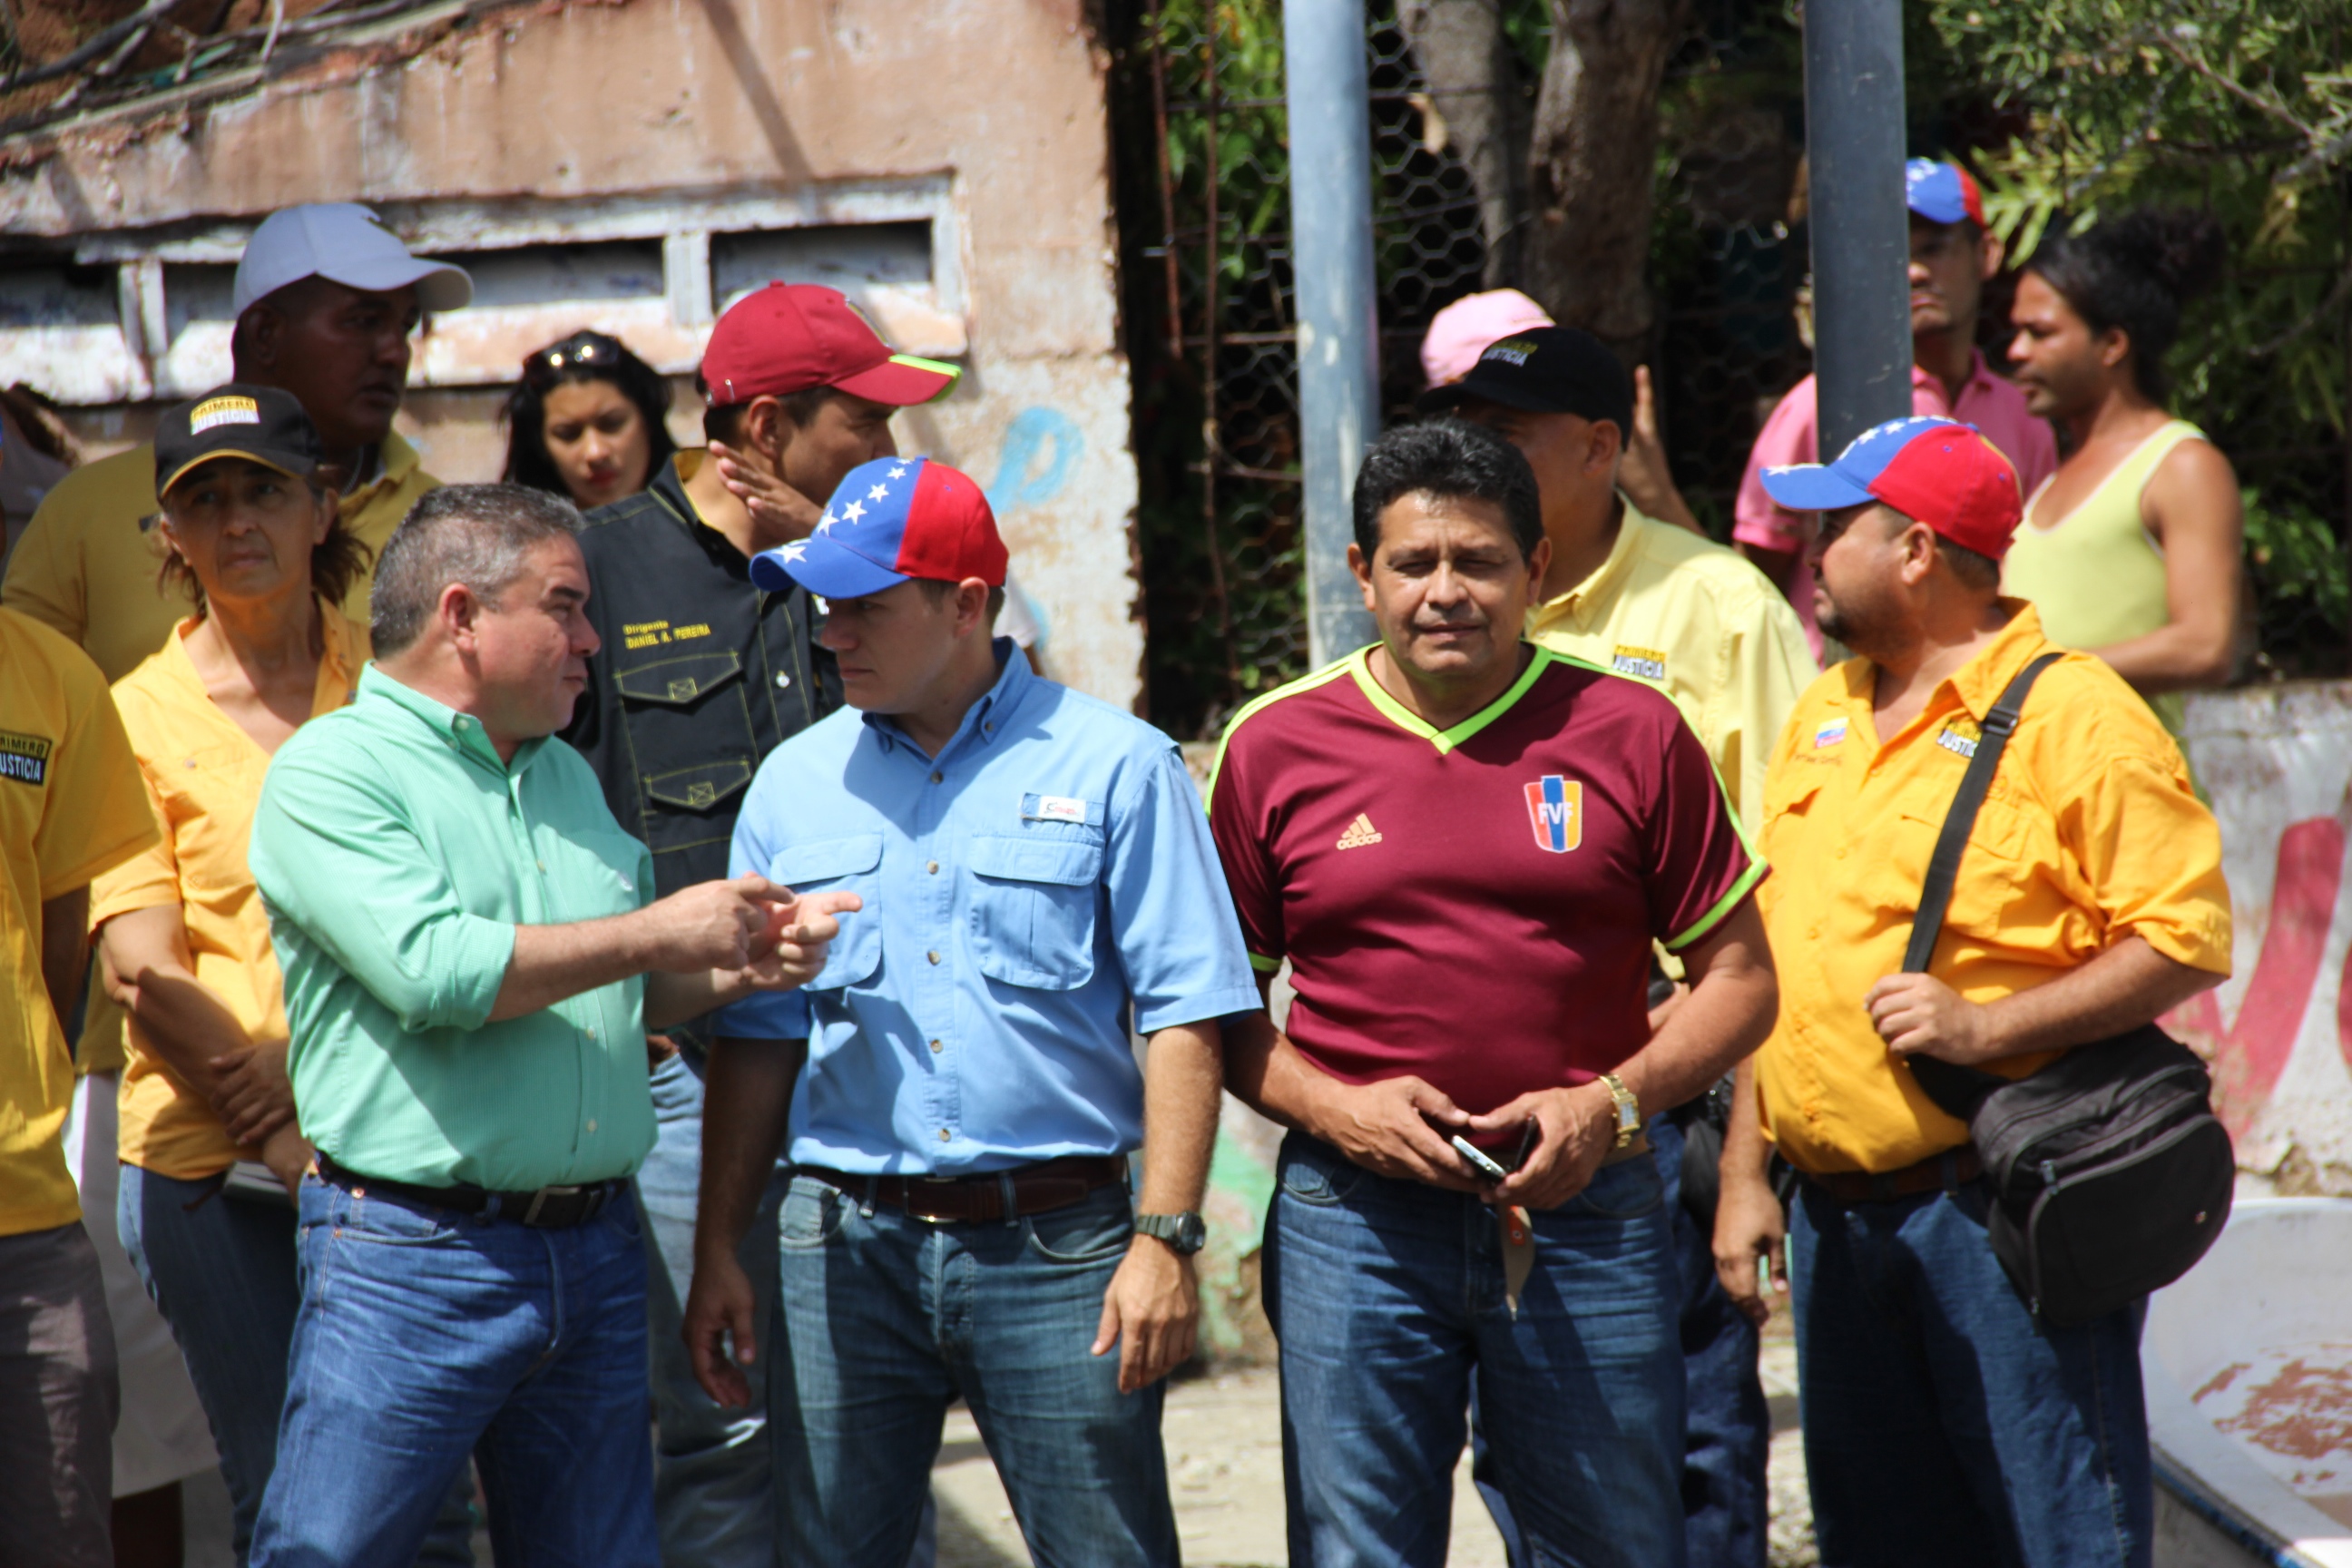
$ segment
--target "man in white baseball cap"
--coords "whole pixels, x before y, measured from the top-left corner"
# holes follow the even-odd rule
[[[414,256],[370,209],[352,203],[287,207],[268,216],[253,232],[236,273],[233,379],[278,387],[298,398],[316,426],[346,528],[377,552],[417,499],[439,482],[421,470],[417,452],[390,428],[403,397],[415,330],[425,311],[459,310],[471,300],[471,279],[457,267]],[[84,647],[111,682],[162,646],[188,607],[159,589],[160,548],[148,525],[158,510],[152,447],[144,445],[69,473],[50,490],[9,561],[0,601],[53,626]],[[362,574],[341,606],[349,616],[365,622],[373,574]]]

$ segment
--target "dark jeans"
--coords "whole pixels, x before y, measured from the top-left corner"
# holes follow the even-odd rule
[[[1132,1237],[1132,1202],[1123,1186],[1105,1186],[1076,1205],[1003,1221],[933,1225],[803,1175],[792,1181],[779,1223],[784,1354],[769,1356],[769,1416],[784,1563],[832,1568],[904,1568],[916,1542],[947,1407],[959,1394],[970,1407],[1037,1568],[1175,1568],[1179,1552],[1160,1433],[1164,1382],[1128,1395],[1118,1391],[1118,1351],[1091,1355],[1106,1290]]]
[[[295,1210],[225,1195],[220,1177],[191,1180],[169,1177],[129,1164],[121,1166],[117,1220],[123,1245],[179,1343],[212,1433],[232,1502],[232,1546],[237,1563],[247,1562],[256,1518],[275,1465],[279,1419],[285,1402],[288,1363],[299,1302]],[[462,1473],[446,1498],[418,1560],[423,1564],[471,1564],[471,1479]]]
[[[2147,1568],[2152,1554],[2153,1477],[2137,1350],[2144,1302],[2076,1328],[2050,1328],[2029,1314],[2001,1271],[1984,1231],[1989,1194],[1980,1180],[1947,1192],[1845,1207],[1811,1184],[1801,1186],[1792,1216],[1794,1307],[1807,1466],[1823,1568]]]
[[[1582,1194],[1534,1218],[1536,1257],[1515,1318],[1507,1306],[1497,1219],[1473,1196],[1370,1173],[1322,1142],[1293,1131],[1283,1143],[1265,1252],[1265,1299],[1279,1342],[1290,1563],[1303,1568],[1436,1568],[1445,1561],[1455,1468],[1475,1388],[1499,1487],[1518,1522],[1524,1562],[1548,1568],[1680,1568],[1685,1561],[1678,1499],[1685,1403],[1675,1326],[1678,1287],[1663,1188],[1654,1163],[1642,1158],[1603,1167]]]
[[[98,1254],[79,1220],[66,1226],[0,1237],[0,1560],[14,1568],[112,1568],[110,1524],[112,1476],[110,1438],[119,1410],[117,1363]]]
[[[1681,1290],[1679,1325],[1686,1396],[1682,1501],[1687,1559],[1694,1568],[1763,1568],[1768,1559],[1769,1498],[1766,1473],[1770,1437],[1770,1412],[1759,1377],[1759,1331],[1722,1289],[1715,1271],[1710,1233],[1680,1202],[1685,1139],[1681,1126],[1661,1118],[1649,1130],[1673,1224],[1675,1255]],[[1473,1410],[1473,1475],[1514,1565],[1527,1562],[1514,1518],[1496,1481],[1495,1464]]]
[[[255,1530],[255,1568],[407,1568],[425,1542],[443,1499],[473,1457],[488,1496],[489,1534],[499,1568],[657,1568],[647,1386],[645,1256],[634,1195],[625,1191],[592,1221],[566,1229],[535,1229],[374,1194],[363,1197],[312,1176],[302,1183],[299,1242],[302,1300],[295,1328],[276,1464]]]

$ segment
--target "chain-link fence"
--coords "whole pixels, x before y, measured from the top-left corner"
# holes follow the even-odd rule
[[[1139,531],[1150,637],[1149,700],[1153,719],[1179,735],[1213,734],[1240,702],[1304,671],[1297,392],[1280,10],[1276,0],[1132,0],[1108,19],[1118,56],[1113,97],[1128,343],[1135,366],[1143,501]],[[1801,38],[1779,0],[1703,0],[1666,72],[1648,281],[1659,304],[1649,349],[1671,472],[1697,519],[1719,539],[1729,536],[1734,496],[1755,434],[1775,403],[1811,366],[1800,319],[1805,277]],[[2339,399],[2352,374],[2352,234],[2306,246],[2292,266],[2233,266],[2220,299],[2192,311],[2175,358],[2180,412],[2204,425],[2235,461],[2249,495],[2250,679],[2346,672],[2345,542],[2352,500],[2352,446]],[[1475,184],[1423,78],[1394,0],[1370,0],[1368,34],[1382,398],[1389,417],[1403,416],[1422,384],[1417,345],[1437,309],[1481,288],[1519,281],[1507,264],[1491,269]],[[1913,145],[1962,153],[2002,146],[2024,125],[2024,110],[1952,76],[1932,57],[1914,71]],[[1512,74],[1494,89],[1533,100],[1549,21],[1541,0],[1496,0],[1516,50]],[[2010,278],[1989,287],[1979,340],[1997,369],[2003,362]],[[2256,177],[2224,150],[2210,161],[2212,180]]]

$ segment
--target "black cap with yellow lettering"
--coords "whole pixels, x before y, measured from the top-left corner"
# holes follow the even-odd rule
[[[220,458],[242,458],[299,479],[310,480],[321,464],[321,450],[314,424],[299,401],[284,390],[257,384],[228,384],[167,410],[155,428],[154,446],[159,499],[195,467]]]

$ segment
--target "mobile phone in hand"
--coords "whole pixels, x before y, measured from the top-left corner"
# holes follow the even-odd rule
[[[1452,1146],[1471,1168],[1474,1173],[1495,1182],[1504,1181],[1511,1173],[1486,1152],[1458,1134],[1450,1139]]]

